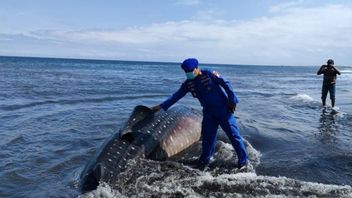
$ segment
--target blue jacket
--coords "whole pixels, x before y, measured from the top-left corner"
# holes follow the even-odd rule
[[[192,96],[198,99],[205,110],[215,110],[221,107],[227,107],[228,104],[237,104],[239,101],[234,92],[229,82],[220,76],[217,72],[206,70],[201,70],[201,75],[198,75],[195,79],[191,80],[186,80],[176,92],[170,97],[159,105],[165,110],[166,110],[183,97],[189,92],[191,92]],[[225,95],[224,90],[226,93]]]

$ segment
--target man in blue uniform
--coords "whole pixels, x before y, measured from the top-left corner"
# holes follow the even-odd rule
[[[184,61],[181,66],[184,71],[185,71],[187,79],[173,95],[162,103],[152,108],[156,112],[162,109],[166,110],[189,92],[191,92],[192,96],[198,99],[203,108],[203,117],[201,134],[202,144],[202,153],[199,159],[199,166],[203,168],[209,164],[211,156],[214,154],[216,143],[216,138],[218,126],[220,125],[230,140],[237,154],[239,160],[238,163],[238,168],[244,167],[248,162],[248,158],[242,138],[239,133],[239,131],[233,114],[236,109],[236,104],[239,102],[229,82],[225,80],[215,71],[212,72],[208,70],[200,70],[198,67],[198,59],[190,58]],[[225,90],[226,94],[222,91]]]

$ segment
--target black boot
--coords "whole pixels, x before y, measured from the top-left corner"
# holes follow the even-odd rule
[[[322,104],[325,108],[326,104],[326,100],[324,99],[322,99]]]

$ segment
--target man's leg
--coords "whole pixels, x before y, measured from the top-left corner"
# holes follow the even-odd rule
[[[199,163],[205,165],[209,163],[211,157],[214,153],[215,152],[216,140],[217,131],[219,123],[218,122],[216,118],[209,113],[203,113],[202,129],[201,133],[202,147],[202,153],[199,160]]]
[[[330,97],[331,101],[331,106],[334,107],[335,105],[335,96],[336,88],[335,84],[331,84],[329,88]]]
[[[248,158],[243,140],[239,133],[238,127],[237,126],[236,121],[233,115],[229,113],[228,114],[228,115],[221,120],[220,125],[227,135],[231,142],[231,143],[235,150],[237,154],[239,160],[238,162],[238,166],[240,167],[246,164],[248,160]]]
[[[322,105],[325,106],[326,104],[326,99],[328,92],[328,86],[323,83],[322,88],[322,98],[321,96],[322,101]]]

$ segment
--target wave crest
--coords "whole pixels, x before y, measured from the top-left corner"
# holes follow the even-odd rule
[[[315,101],[314,98],[313,98],[310,96],[306,94],[297,94],[289,98],[292,100],[300,101],[305,102],[313,102]]]
[[[301,181],[284,177],[261,176],[252,172],[225,174],[216,175],[211,172],[204,172],[190,168],[179,163],[173,162],[159,162],[144,160],[138,160],[133,163],[135,167],[131,167],[124,173],[120,175],[120,183],[114,187],[109,187],[105,184],[101,184],[97,190],[85,194],[80,197],[175,197],[273,197],[281,196],[286,197],[348,197],[352,196],[352,187],[347,185],[345,186],[331,185],[308,182]]]

